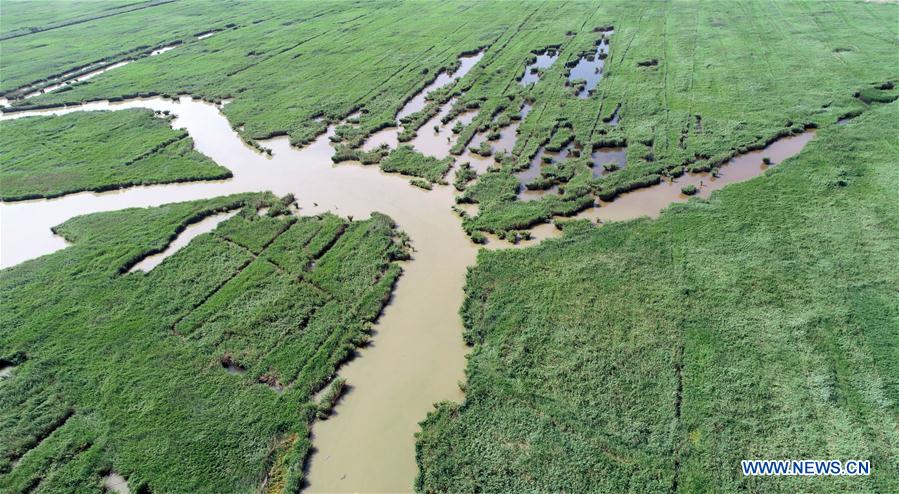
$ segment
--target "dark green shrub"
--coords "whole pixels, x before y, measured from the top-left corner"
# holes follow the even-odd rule
[[[410,179],[410,184],[417,187],[427,190],[432,190],[433,187],[431,183],[422,179],[416,178],[411,180]]]
[[[467,184],[477,177],[477,172],[472,167],[468,162],[461,164],[456,173],[453,184],[456,189],[460,191],[464,190]]]
[[[441,160],[423,154],[406,145],[402,145],[382,159],[379,167],[386,172],[394,172],[424,179],[433,183],[442,182],[445,175],[451,167],[454,160],[450,156]]]

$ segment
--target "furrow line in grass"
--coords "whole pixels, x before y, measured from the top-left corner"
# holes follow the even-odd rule
[[[432,45],[425,50],[420,56],[398,69],[392,74],[390,75],[382,82],[357,99],[355,103],[360,104],[368,99],[371,94],[380,90],[380,88],[389,83],[394,77],[403,72],[411,65],[415,63],[423,56],[433,49],[436,45]],[[399,109],[406,103],[404,101],[403,104],[398,107],[394,113],[398,113]]]
[[[670,114],[668,77],[669,65],[668,61],[670,61],[669,52],[669,42],[668,37],[670,13],[669,9],[670,3],[665,3],[664,22],[662,29],[662,44],[664,56],[662,82],[663,82],[662,91],[663,103],[665,119],[665,130],[662,131],[665,139],[664,146],[666,152],[670,149],[669,140],[669,132],[667,131],[670,127]]]
[[[133,12],[171,3],[177,0],[158,0],[154,2],[147,2],[142,6],[130,9],[124,10],[109,14],[95,16],[66,22],[56,25],[52,25],[45,28],[36,28],[20,34],[12,33],[8,35],[0,36],[0,41],[12,39],[53,30],[72,26],[87,22],[93,21]]]
[[[778,85],[779,78],[775,76],[775,71],[772,69],[770,51],[768,50],[760,33],[761,29],[758,22],[758,18],[754,15],[754,12],[747,12],[747,16],[752,19],[752,33],[755,34],[757,41],[754,45],[762,51],[762,57],[768,70],[771,89],[775,94],[780,94],[777,87]],[[816,16],[812,16],[816,25],[822,30],[823,28],[817,20]],[[748,5],[744,4],[744,10],[748,11]],[[767,16],[762,16],[767,21]]]
[[[855,24],[850,22],[841,9],[832,9],[840,13],[841,17],[843,18],[844,24],[852,27],[857,31],[864,35],[887,43],[896,44],[896,40],[894,39],[883,38],[860,28]],[[864,2],[862,6],[863,10],[873,19],[877,22],[883,25],[888,26],[890,25],[883,23],[883,18],[872,13],[871,9],[876,8],[875,2]],[[896,28],[896,23],[893,23],[890,27]]]
[[[30,445],[27,445],[25,450],[19,456],[10,458],[10,459],[14,461],[18,460],[25,456],[27,453],[36,448],[56,431],[63,427],[75,413],[75,409],[70,406],[65,409],[62,415],[56,418],[47,428],[36,435]]]
[[[305,273],[300,273],[298,280],[308,284],[317,290],[329,300],[334,300],[338,298],[330,291],[322,287],[316,282],[305,276]],[[314,310],[318,310],[317,308]]]
[[[139,161],[140,161],[160,152],[166,148],[185,139],[189,138],[189,134],[183,130],[181,134],[160,143],[153,148],[146,151],[133,158],[122,163],[122,166],[129,166]]]
[[[501,46],[497,46],[494,50],[495,56],[499,56],[512,40],[520,33],[523,26],[531,19],[538,9],[535,9],[528,14],[519,24],[513,33],[509,35],[505,41]],[[501,94],[506,94],[512,84],[517,83],[517,72],[510,73],[510,81],[503,90]],[[507,27],[505,31],[494,40],[494,42],[502,38],[508,33],[511,27]]]
[[[255,360],[260,363],[263,362],[274,352],[281,350],[281,345],[291,334],[303,332],[319,311],[325,304],[312,307],[309,314],[303,318],[303,320],[298,323],[296,327],[289,327],[282,331],[268,349]],[[286,388],[292,386],[297,380],[299,373],[296,373],[288,378],[282,377],[286,380],[281,384]],[[306,280],[301,281],[306,283]]]
[[[189,309],[180,317],[177,318],[172,324],[170,328],[170,334],[184,337],[178,333],[176,328],[180,321],[191,315],[195,310],[201,306],[217,293],[229,282],[243,272],[243,270],[251,264],[255,258],[251,258],[244,261],[234,273],[223,281]]]
[[[599,111],[598,111],[593,125],[590,130],[589,138],[592,140],[594,130],[601,119],[606,98],[606,91],[599,87],[599,82],[596,87],[596,93],[600,94],[599,103]],[[588,21],[592,20],[592,16],[584,20],[578,33],[583,33],[587,25]],[[611,58],[612,41],[609,35],[609,58]],[[592,15],[596,15],[595,11]]]
[[[187,228],[191,225],[211,216],[236,209],[242,205],[241,201],[218,208],[210,209],[198,213],[186,219],[180,224],[176,228],[174,233],[169,236],[166,244],[160,248],[152,248],[144,251],[125,262],[118,270],[119,274],[125,274],[134,266],[148,257],[162,252]],[[52,232],[56,233],[55,228]]]
[[[676,386],[674,404],[674,436],[672,439],[672,451],[674,459],[672,481],[670,490],[672,494],[677,493],[678,489],[679,475],[681,463],[681,449],[679,446],[682,402],[683,396],[683,375],[684,353],[684,343],[682,342],[677,349],[674,365],[674,369],[676,380]]]
[[[583,422],[577,417],[577,413],[572,411],[554,398],[522,389],[522,384],[513,381],[509,378],[504,378],[494,372],[492,378],[499,380],[509,380],[508,385],[505,389],[509,399],[515,402],[518,407],[531,413],[536,417],[545,417],[552,422],[554,428],[558,431],[565,433],[577,431],[583,426]],[[602,437],[579,437],[579,440],[587,441],[596,448],[601,450],[608,458],[620,461],[623,455],[632,460],[636,459],[645,460],[646,453],[630,447],[630,441],[603,427],[600,431]],[[551,403],[553,410],[552,416],[547,416],[546,411]]]
[[[266,263],[272,266],[274,270],[280,274],[284,274],[285,270],[280,266],[270,260],[270,259],[266,258],[262,258],[261,260]]]
[[[226,74],[226,77],[230,77],[257,66],[261,66],[266,62],[270,61],[279,56],[317,38],[331,33],[331,31],[326,31],[303,40],[294,45],[284,49],[262,59],[249,64],[236,70]]]
[[[603,121],[604,110],[606,101],[609,99],[608,95],[613,92],[612,89],[616,87],[617,78],[614,77],[610,78],[604,78],[605,83],[603,88],[600,90],[601,98],[600,111],[597,113],[588,138],[592,141],[597,129]],[[621,69],[627,53],[636,35],[636,33],[629,38],[623,52],[619,57],[617,54],[619,43],[611,38],[614,34],[610,35],[609,40],[609,51],[606,63],[610,68],[612,64],[616,64],[615,69]],[[616,111],[620,111],[620,107],[623,106],[624,100],[616,101]],[[641,14],[638,24],[642,23],[645,15],[645,9]],[[597,89],[600,89],[598,84]]]
[[[260,251],[260,255],[264,253],[271,244],[284,233],[289,230],[293,223],[288,222],[284,222],[283,227],[276,235],[264,244],[261,247]]]
[[[253,260],[257,259],[258,255],[256,254],[248,248],[228,238],[213,232],[213,234],[219,239],[229,244],[242,251],[253,258]]]
[[[536,119],[534,120],[538,125],[546,109],[548,101],[555,101],[555,94],[552,94],[552,98],[546,98],[545,95],[548,90],[544,88],[536,95],[545,97],[539,98],[540,104],[539,112],[537,109],[537,104],[535,101],[534,108],[531,113],[536,113]],[[534,132],[531,132],[526,135],[520,134],[516,140],[516,148],[520,145],[519,151],[526,146],[533,136]],[[551,139],[551,135],[546,139],[546,143]],[[527,156],[528,161],[533,158],[533,156]],[[558,59],[556,63],[560,63],[562,61]],[[534,126],[539,130],[539,125]],[[536,10],[530,14],[533,15],[536,11]],[[553,128],[555,130],[555,124]]]
[[[409,66],[414,64],[429,52],[434,49],[436,45],[431,45],[412,60],[405,65],[395,71],[380,83],[375,86],[363,95],[356,99],[354,105],[364,105],[364,102],[368,100],[370,95],[379,91],[382,87],[386,85],[395,77],[409,68]],[[414,93],[410,98],[405,101],[394,111],[394,116],[402,108],[409,99],[414,98]],[[393,55],[387,54],[382,59],[391,57]]]
[[[345,222],[338,228],[337,232],[333,238],[326,244],[319,249],[317,253],[315,252],[311,252],[311,260],[318,260],[324,255],[334,246],[347,230],[348,226]]]
[[[312,233],[306,241],[300,247],[304,249],[318,234],[323,227],[319,224],[314,233]],[[285,270],[287,269],[283,266],[279,265],[275,260],[271,259],[266,259],[270,262],[280,269]]]
[[[690,130],[692,127],[691,120],[693,117],[693,110],[695,99],[695,93],[693,89],[695,81],[696,69],[696,53],[699,41],[700,16],[697,4],[694,14],[695,20],[693,42],[693,48],[691,54],[691,59],[690,80],[688,90],[690,96],[690,100],[688,108],[687,123],[688,127],[684,143],[684,149],[686,149],[689,145],[687,141],[689,138]],[[662,63],[667,63],[667,61],[663,61]]]
[[[382,82],[357,99],[354,104],[359,105],[364,103],[369,97],[373,93],[377,91],[382,87],[390,82],[394,77],[403,72],[411,65],[415,63],[436,47],[436,45],[432,45],[414,59],[390,75]],[[407,102],[413,98],[433,81],[433,79],[423,86],[421,90],[417,91],[404,101],[394,113],[396,114]],[[457,27],[453,32],[454,34],[470,23],[466,22]],[[451,47],[444,50],[445,53],[451,51],[455,48]],[[435,73],[434,78],[439,77],[440,71]],[[389,55],[385,55],[382,59],[390,57]],[[460,50],[456,50],[457,54]]]
[[[543,117],[547,107],[547,103],[551,101],[559,101],[559,92],[566,92],[567,88],[558,84],[550,86],[539,93],[540,96],[544,96],[542,105],[537,116],[536,122],[539,123]],[[558,121],[553,121],[552,129],[547,137],[543,139],[541,145],[548,143],[558,127]],[[534,133],[530,133],[524,140],[523,144],[525,145],[534,137]],[[561,58],[556,63],[562,63],[562,66],[571,61],[570,58],[563,64]],[[526,157],[529,161],[534,155]],[[570,57],[573,55],[569,52],[566,56]],[[533,114],[536,110],[536,104],[532,112]],[[540,127],[537,125],[537,132],[539,132]],[[539,151],[535,150],[535,155]],[[547,98],[547,93],[549,93]]]

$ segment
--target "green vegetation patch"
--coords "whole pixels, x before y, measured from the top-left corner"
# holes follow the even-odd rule
[[[423,154],[406,145],[401,145],[380,161],[380,168],[386,172],[394,172],[421,178],[433,183],[442,183],[446,174],[455,160],[450,156],[441,160]]]
[[[357,149],[367,135],[396,124],[397,111],[440,72],[456,66],[458,55],[484,49],[483,57],[465,77],[431,94],[426,109],[408,118],[401,135],[404,141],[444,103],[456,98],[446,122],[467,110],[479,110],[473,122],[459,128],[454,154],[469,148],[477,131],[493,138],[510,122],[521,120],[512,154],[496,153],[502,174],[523,170],[541,146],[555,150],[570,141],[585,150],[598,146],[627,145],[627,168],[590,180],[590,189],[581,191],[607,200],[624,191],[652,184],[677,167],[705,172],[737,154],[813,124],[820,127],[865,107],[866,102],[884,103],[896,97],[895,44],[897,33],[897,6],[871,2],[840,2],[834,5],[812,2],[749,2],[737,13],[729,0],[714,0],[702,5],[615,1],[598,3],[577,1],[543,6],[489,2],[444,2],[423,10],[417,4],[383,2],[338,8],[328,3],[291,3],[235,4],[226,9],[210,9],[203,3],[178,2],[116,15],[118,23],[93,21],[14,38],[4,43],[4,92],[105,55],[109,62],[130,57],[161,39],[184,44],[160,57],[145,57],[59,92],[13,101],[13,110],[108,98],[188,94],[211,101],[234,99],[222,110],[245,139],[256,139],[287,134],[293,144],[308,143],[327,128],[359,110],[358,123],[338,126],[334,139],[338,144],[337,162],[354,158],[368,164],[380,161],[386,150],[363,152]],[[583,53],[592,53],[600,36],[609,38],[609,52],[598,87],[584,100],[576,97],[566,76]],[[517,81],[536,50],[552,47],[560,56],[533,85],[521,86]],[[516,208],[539,223],[532,206],[499,204],[503,216]],[[188,27],[195,32],[224,29],[211,38],[200,40],[183,37]],[[485,217],[478,229],[504,231],[506,224]],[[50,50],[64,36],[71,41],[64,51]],[[489,140],[475,152],[494,156]],[[135,27],[136,20],[154,13],[153,21]],[[405,24],[395,20],[415,17],[420,22]],[[520,118],[526,101],[530,112]],[[480,209],[489,216],[490,205]]]
[[[60,116],[43,116],[29,117],[3,122],[0,134],[0,200],[9,201],[58,196],[86,190],[101,191],[137,185],[231,178],[230,171],[193,149],[193,142],[185,130],[173,130],[166,119],[156,118],[151,110],[130,109],[117,111],[76,112]]]
[[[271,242],[286,230],[290,228],[295,219],[291,216],[283,217],[272,217],[258,214],[254,208],[247,208],[242,211],[241,218],[225,222],[216,229],[216,234],[249,250],[258,256]]]
[[[393,261],[406,257],[405,239],[388,217],[376,213],[365,221],[348,221],[332,215],[299,218],[283,214],[258,216],[260,206],[276,211],[281,202],[269,194],[244,194],[213,199],[74,217],[55,230],[74,244],[58,252],[0,271],[0,364],[16,364],[11,375],[0,379],[0,492],[78,492],[98,489],[102,476],[113,470],[126,478],[132,492],[251,492],[264,483],[294,493],[302,483],[302,464],[310,448],[309,425],[322,410],[312,395],[328,383],[340,363],[368,338],[368,329],[388,299],[401,268]],[[184,225],[220,211],[244,208],[211,233],[200,235],[149,272],[121,273],[148,253],[159,251]]]
[[[474,347],[468,362],[466,398],[462,404],[443,403],[425,421],[416,446],[421,471],[417,487],[424,492],[891,492],[899,490],[899,419],[899,305],[899,271],[893,268],[899,245],[899,171],[895,144],[899,103],[870,109],[848,126],[823,128],[802,154],[758,180],[730,186],[705,200],[670,207],[660,218],[594,227],[583,221],[566,225],[564,236],[521,251],[482,251],[468,278],[463,309],[466,341]],[[871,477],[743,477],[739,460],[809,458],[868,459],[876,472]]]

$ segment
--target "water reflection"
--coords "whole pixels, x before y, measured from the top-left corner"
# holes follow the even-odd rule
[[[615,170],[625,168],[626,164],[627,147],[600,147],[595,149],[591,154],[592,171],[594,177],[602,176]]]
[[[603,38],[598,41],[593,53],[582,57],[578,61],[571,69],[567,80],[572,83],[582,83],[583,85],[577,94],[577,98],[586,99],[596,87],[602,78],[606,58],[609,52],[609,38],[614,32],[609,30]]]
[[[559,56],[559,52],[555,48],[550,48],[546,50],[535,54],[534,61],[526,65],[524,73],[519,82],[520,85],[525,86],[539,82],[541,70],[544,70],[552,66]]]

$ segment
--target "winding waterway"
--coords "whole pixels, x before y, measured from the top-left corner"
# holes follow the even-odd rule
[[[453,210],[454,188],[442,185],[429,192],[409,185],[408,177],[383,173],[376,167],[350,163],[332,164],[334,125],[302,150],[291,147],[286,136],[261,143],[273,151],[271,158],[245,145],[216,105],[184,97],[176,101],[160,98],[137,99],[118,103],[96,102],[68,108],[4,114],[0,120],[43,114],[59,114],[82,110],[111,110],[141,108],[172,112],[174,127],[186,129],[200,151],[233,172],[232,180],[137,187],[110,192],[73,194],[54,199],[0,204],[0,266],[7,267],[65,248],[66,243],[49,229],[77,215],[215,197],[232,193],[270,190],[279,195],[294,193],[303,215],[329,212],[361,219],[376,211],[390,215],[411,238],[415,251],[396,287],[391,301],[376,325],[372,346],[361,351],[359,357],[341,368],[339,374],[347,379],[350,389],[329,420],[315,423],[313,430],[314,453],[309,464],[309,492],[408,492],[415,476],[414,434],[435,401],[463,399],[457,383],[464,380],[465,353],[458,310],[462,302],[466,267],[474,263],[477,248],[465,235]],[[683,184],[701,179],[687,175],[674,184],[665,184],[633,192],[581,215],[605,220],[657,215],[670,202],[687,199],[675,194]],[[790,139],[744,159],[753,163],[723,167],[722,178],[703,185],[701,196],[732,181],[744,180],[760,173],[761,152],[776,162],[800,151],[811,133]],[[429,154],[446,155],[451,139],[452,122],[436,130],[424,126],[413,144]],[[550,224],[534,228],[536,240],[559,234]],[[474,115],[464,114],[458,118],[468,122]],[[509,245],[497,242],[490,247]],[[437,117],[427,125],[437,125]]]
[[[64,248],[65,242],[50,231],[51,227],[81,214],[207,198],[239,192],[272,190],[275,194],[295,193],[302,214],[316,214],[328,211],[362,220],[376,210],[390,215],[410,237],[415,251],[395,289],[393,300],[377,323],[372,346],[339,371],[352,387],[330,420],[316,424],[313,439],[317,451],[311,460],[309,478],[311,492],[360,491],[408,492],[415,476],[414,437],[418,424],[437,401],[462,398],[457,382],[463,380],[466,348],[461,337],[462,326],[458,310],[461,304],[466,267],[474,263],[476,248],[460,227],[460,219],[450,210],[454,200],[453,188],[445,185],[429,192],[409,185],[407,177],[383,173],[375,166],[364,166],[354,163],[332,164],[333,149],[329,142],[334,126],[303,149],[292,148],[285,137],[263,143],[273,150],[273,158],[257,152],[244,144],[215,105],[184,97],[178,102],[155,97],[118,103],[98,102],[64,109],[3,115],[2,119],[20,118],[30,114],[57,114],[80,110],[144,108],[176,114],[173,127],[187,129],[198,150],[234,172],[233,180],[138,187],[111,192],[74,194],[55,199],[0,204],[0,262],[7,267]]]

